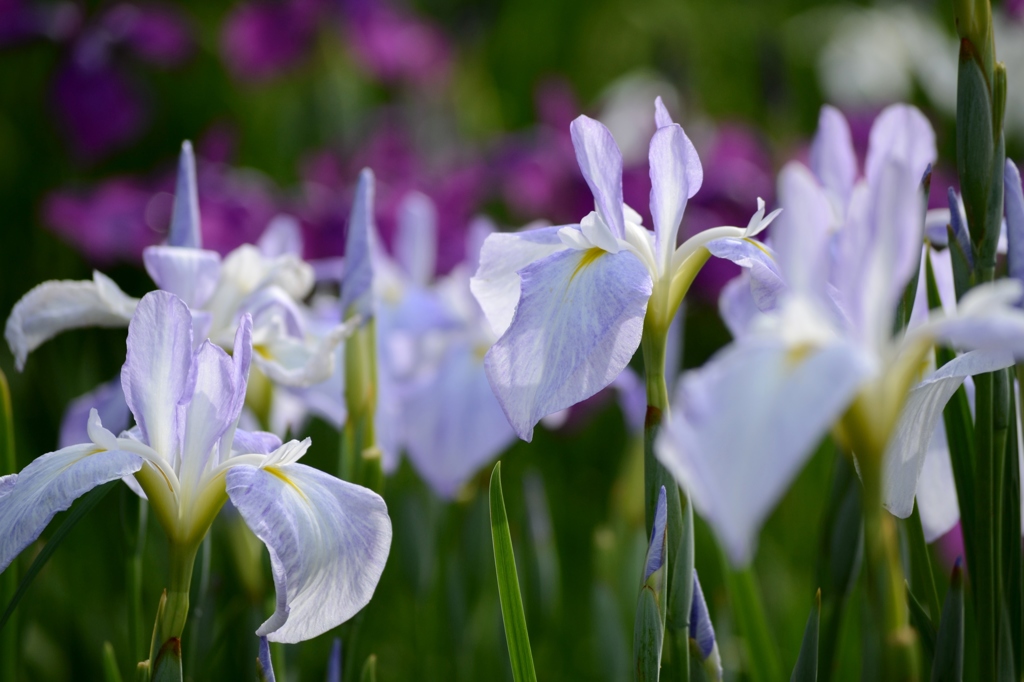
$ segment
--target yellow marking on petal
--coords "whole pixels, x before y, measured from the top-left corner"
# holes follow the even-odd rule
[[[607,253],[606,251],[597,247],[591,247],[584,252],[570,279],[570,282],[582,270]]]
[[[276,466],[263,467],[265,471],[278,478],[295,490],[306,502],[309,502],[308,498],[300,488],[288,477],[286,473],[282,471]]]
[[[269,350],[265,345],[261,344],[253,344],[252,348],[255,353],[268,360],[273,360],[273,356]]]
[[[771,259],[774,260],[773,256],[761,242],[752,238],[744,237],[744,240],[750,243],[759,249],[767,256]]]
[[[786,360],[787,366],[792,367],[804,361],[812,352],[815,348],[811,343],[802,343],[787,349]]]

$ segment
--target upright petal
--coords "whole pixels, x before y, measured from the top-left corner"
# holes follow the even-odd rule
[[[881,176],[882,167],[892,159],[898,159],[907,167],[909,175],[920,181],[929,165],[935,161],[937,154],[934,132],[927,118],[915,107],[903,104],[896,104],[888,107],[879,114],[871,129],[865,171],[869,184],[874,184]]]
[[[200,478],[216,455],[213,450],[233,422],[232,410],[235,402],[235,370],[233,361],[223,349],[206,339],[195,354],[190,369],[194,376],[194,388],[185,409],[184,431],[182,437],[180,472],[179,476],[183,490],[195,490]]]
[[[579,167],[594,197],[596,208],[605,224],[610,228],[614,236],[621,239],[625,237],[625,227],[623,211],[622,170],[622,155],[610,131],[601,123],[582,114],[573,121],[570,127],[572,140]]]
[[[182,143],[170,228],[167,242],[169,246],[202,249],[202,237],[194,155],[191,143],[187,140]]]
[[[907,518],[912,513],[919,480],[931,439],[946,404],[967,376],[995,371],[1012,365],[1014,361],[1012,354],[1001,351],[975,351],[960,356],[937,370],[910,391],[886,450],[883,468],[883,505],[896,517]]]
[[[836,108],[826,105],[820,111],[818,127],[810,149],[810,166],[813,173],[830,195],[838,215],[842,215],[849,200],[857,175],[857,158],[853,146],[850,128],[843,114]]]
[[[1024,191],[1020,174],[1016,166],[1011,160],[1007,158],[1004,175],[1005,199],[1005,209],[1008,244],[1008,275],[1024,283]]]
[[[561,225],[524,230],[516,233],[495,233],[487,237],[481,249],[478,268],[470,283],[471,290],[481,307],[496,336],[503,335],[511,323],[520,299],[521,289],[521,279],[519,271],[534,262],[566,249],[558,235]]]
[[[656,441],[656,455],[691,496],[696,510],[711,524],[734,565],[745,565],[752,559],[758,530],[816,445],[852,399],[867,372],[866,364],[852,347],[839,343],[798,355],[774,338],[751,337],[726,348],[700,369],[683,375],[678,388],[672,417]]]
[[[796,163],[789,163],[782,169],[778,180],[780,204],[784,210],[777,220],[772,233],[772,241],[782,275],[789,287],[798,292],[817,295],[823,290],[827,277],[829,260],[827,250],[831,229],[836,223],[830,203],[821,188],[806,167]]]
[[[404,197],[398,209],[398,229],[395,240],[395,256],[413,282],[421,286],[426,286],[434,279],[437,254],[437,212],[432,199],[419,192],[411,192]]]
[[[429,381],[412,387],[403,400],[403,428],[408,456],[419,473],[440,496],[453,498],[462,485],[480,468],[495,458],[514,441],[515,435],[489,385],[479,351],[468,343],[458,343],[449,349]]]
[[[673,125],[674,122],[662,99],[659,95],[655,100],[655,122],[657,128]]]
[[[639,345],[647,303],[652,291],[652,281],[646,268],[630,251],[613,254],[593,249],[586,251],[571,250],[555,254],[521,269],[522,295],[511,325],[487,354],[485,364],[492,387],[514,429],[525,440],[531,440],[534,425],[544,416],[568,407],[590,396],[611,383],[627,364]]]
[[[15,305],[6,322],[5,337],[15,359],[18,371],[23,370],[28,354],[47,341],[65,330],[86,327],[121,327],[126,325],[131,317],[136,300],[129,297],[107,278],[97,271],[93,281],[49,281],[38,285],[25,294]],[[109,295],[111,286],[120,296]],[[101,281],[106,287],[101,290],[99,285]]]
[[[257,245],[262,254],[268,258],[275,258],[280,256],[289,255],[299,258],[303,257],[303,239],[300,225],[298,219],[286,214],[278,214],[270,220],[265,230],[258,240]]]
[[[96,409],[104,425],[116,434],[128,429],[131,424],[131,415],[125,400],[119,376],[118,377],[75,399],[69,404],[62,419],[58,447],[64,448],[74,445],[88,442],[87,423],[92,409]]]
[[[268,547],[277,595],[277,610],[256,632],[272,641],[292,643],[312,638],[351,618],[370,600],[384,567],[390,549],[392,530],[384,500],[372,491],[341,480],[302,464],[291,463],[263,468],[242,465],[231,468],[226,477],[227,494],[249,527]]]
[[[375,179],[372,171],[366,168],[361,171],[348,223],[345,254],[346,261],[342,287],[340,304],[343,316],[347,317],[351,306],[356,305],[356,312],[369,316],[372,312],[373,266],[371,252],[376,233],[376,227],[374,219],[374,203]]]
[[[180,439],[177,408],[187,394],[192,356],[192,322],[189,308],[175,295],[162,291],[155,291],[148,294],[140,301],[129,326],[127,342],[127,358],[120,374],[126,401],[134,416],[146,443],[163,456],[173,461]]]
[[[143,251],[143,259],[147,272],[159,288],[172,293],[179,297],[191,308],[200,308],[209,300],[217,285],[220,275],[220,257],[218,252],[191,248],[167,246],[150,246]]]
[[[68,509],[77,498],[99,485],[133,474],[143,466],[143,459],[137,455],[121,451],[101,451],[93,442],[73,446],[40,456],[14,477],[0,479],[0,573],[30,544],[36,540],[56,513]]]
[[[655,230],[657,250],[662,266],[667,269],[676,246],[678,230],[685,208],[687,200],[693,196],[699,188],[703,177],[702,167],[695,148],[680,126],[674,124],[658,128],[651,140],[649,152],[650,175],[652,186],[650,197],[650,204]]]

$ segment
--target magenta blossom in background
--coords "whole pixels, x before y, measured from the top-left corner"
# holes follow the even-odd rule
[[[1006,0],[1005,7],[1008,14],[1013,18],[1019,21],[1024,19],[1024,0]]]
[[[346,5],[343,33],[357,61],[376,78],[385,81],[405,81],[421,85],[435,82],[446,75],[450,66],[451,52],[447,40],[436,26],[409,12],[378,2],[351,2]]]
[[[252,81],[267,80],[294,67],[306,57],[312,45],[318,21],[324,5],[320,0],[289,0],[285,2],[262,1],[240,5],[229,15],[222,29],[221,50],[228,67],[240,79]]]
[[[168,68],[180,65],[190,56],[193,48],[192,32],[186,16],[178,9],[171,5],[156,4],[138,5],[125,3],[112,7],[103,18],[102,25],[113,40],[120,40],[140,59],[159,67]]]
[[[0,46],[9,46],[35,39],[64,40],[73,34],[79,27],[81,20],[80,12],[77,6],[71,2],[35,3],[24,0],[0,0]]]

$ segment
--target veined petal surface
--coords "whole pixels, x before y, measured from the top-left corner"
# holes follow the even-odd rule
[[[122,451],[102,451],[93,442],[73,446],[40,456],[14,477],[0,479],[0,573],[30,544],[36,540],[56,513],[68,509],[77,498],[99,485],[133,474],[143,466],[143,460],[138,455]]]
[[[188,397],[192,349],[192,321],[189,309],[179,298],[168,292],[156,291],[148,293],[140,302],[129,326],[126,361],[122,369],[121,379],[126,401],[147,444],[172,462],[180,442],[177,408],[182,401]]]
[[[847,406],[869,370],[860,354],[851,345],[839,343],[798,354],[773,337],[751,337],[726,348],[700,369],[683,375],[677,390],[672,417],[655,442],[656,455],[690,495],[698,512],[708,520],[734,565],[746,565],[753,557],[758,529],[827,430]]]
[[[524,230],[516,233],[493,233],[486,238],[480,251],[479,266],[470,283],[471,290],[477,300],[496,336],[503,335],[511,323],[520,299],[521,283],[519,271],[530,264],[567,248],[558,235],[562,225]]]
[[[217,285],[220,275],[220,255],[215,251],[169,246],[150,246],[143,251],[143,260],[147,272],[159,288],[177,295],[191,308],[201,307],[209,300]]]
[[[22,297],[13,308],[6,322],[5,337],[14,356],[17,369],[22,370],[29,353],[46,341],[66,330],[85,327],[121,327],[128,324],[138,300],[126,295],[105,275],[95,271],[93,281],[50,281],[37,285]]]
[[[298,463],[289,463],[263,468],[241,465],[230,468],[226,478],[227,494],[249,527],[268,547],[277,595],[277,610],[257,631],[257,635],[279,642],[293,643],[315,637],[349,619],[369,602],[382,572],[390,549],[392,530],[384,500],[376,493]]]
[[[622,168],[623,163],[621,153],[610,131],[601,123],[582,114],[573,121],[570,127],[571,137],[579,167],[593,195],[597,211],[614,236],[620,239],[625,238],[625,225],[623,209]]]
[[[73,400],[68,406],[62,418],[58,446],[63,448],[89,441],[87,425],[91,410],[96,409],[103,424],[114,433],[119,433],[131,427],[131,414],[127,406],[119,377],[118,377]]]
[[[347,229],[345,256],[345,268],[342,286],[340,304],[343,316],[347,316],[350,307],[356,304],[356,312],[368,315],[372,313],[373,260],[371,252],[376,232],[374,217],[375,176],[369,168],[361,170]]]
[[[182,145],[179,161],[175,192],[168,241],[169,246],[202,249],[202,237],[197,187],[195,158],[191,142],[185,140]]]
[[[643,321],[652,289],[652,280],[645,266],[630,252],[611,254],[594,249],[586,251],[571,250],[555,254],[521,269],[522,295],[511,325],[486,355],[485,364],[490,383],[512,426],[522,439],[531,440],[534,426],[542,417],[580,402],[610,384],[628,363],[640,343]]]
[[[658,128],[650,142],[649,153],[650,177],[652,185],[650,203],[656,238],[656,247],[661,265],[667,268],[676,247],[678,231],[687,202],[699,189],[703,176],[702,166],[694,146],[680,126],[673,124]]]

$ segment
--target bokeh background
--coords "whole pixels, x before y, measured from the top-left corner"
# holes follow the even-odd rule
[[[140,264],[142,250],[167,234],[176,154],[184,138],[196,144],[204,244],[223,253],[258,236],[279,211],[300,218],[308,259],[342,255],[349,202],[359,168],[371,165],[379,179],[377,218],[386,243],[394,230],[396,205],[408,191],[422,190],[439,206],[442,271],[462,258],[463,233],[473,216],[484,213],[509,230],[537,219],[571,223],[590,210],[590,195],[577,170],[568,133],[570,120],[584,112],[609,125],[625,155],[625,200],[647,216],[647,143],[653,130],[653,99],[661,95],[704,159],[705,182],[683,220],[686,234],[717,224],[745,224],[759,195],[772,204],[775,173],[787,159],[804,156],[822,102],[836,103],[849,116],[861,150],[873,115],[888,101],[911,101],[924,109],[937,129],[941,156],[931,194],[937,206],[954,178],[955,43],[950,2],[839,3],[810,0],[419,0],[297,0],[173,3],[0,0],[0,313],[5,316],[20,296],[45,279],[85,279],[97,267],[135,296],[152,287]],[[505,489],[540,679],[629,680],[632,624],[644,548],[640,445],[610,390],[574,409],[567,423],[503,454]],[[511,680],[499,611],[486,504],[488,466],[451,502],[439,500],[405,463],[384,490],[396,531],[391,557],[375,598],[359,617],[332,634],[342,638],[345,679],[354,679],[368,654],[378,655],[378,680]],[[127,624],[126,570],[137,503],[121,486],[80,523],[37,579],[19,608],[23,680],[98,679],[104,641],[112,642],[125,676],[135,667]],[[212,550],[198,566],[185,662],[190,679],[254,679],[255,630],[273,608],[269,562],[260,545],[239,543],[227,515],[214,527]],[[765,526],[755,568],[784,669],[795,662],[808,609],[821,578],[822,515],[832,484],[836,456],[827,442],[811,461]],[[71,400],[116,375],[125,355],[123,330],[69,332],[39,348],[19,374],[5,345],[0,350],[0,366],[12,384],[19,468],[56,446],[61,415]],[[716,313],[717,292],[734,271],[717,263],[701,275],[687,307],[683,366],[697,366],[729,338]],[[997,6],[997,50],[1010,75],[1009,154],[1019,161],[1024,139],[1024,2]],[[741,657],[722,584],[722,559],[706,526],[698,522],[697,567],[714,617],[728,679],[742,678]],[[331,635],[274,651],[288,679],[324,679]],[[164,539],[152,521],[144,561],[144,614],[151,623],[163,579]],[[838,679],[859,679],[856,608],[840,626]],[[308,463],[331,469],[340,443],[336,431],[315,420]]]

